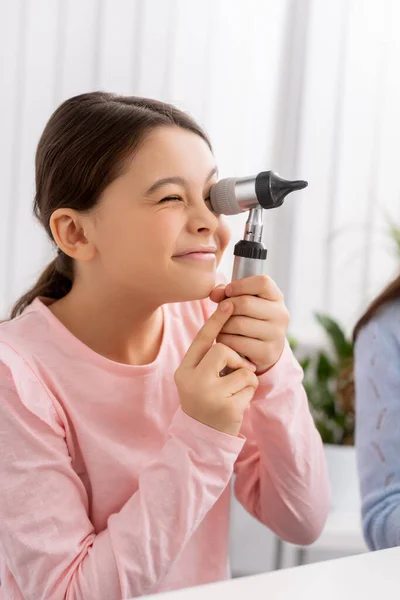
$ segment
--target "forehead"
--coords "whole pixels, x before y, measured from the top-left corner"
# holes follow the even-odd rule
[[[204,185],[204,180],[215,165],[215,160],[209,146],[199,135],[175,126],[156,128],[147,135],[137,151],[128,164],[126,173],[128,177],[143,181],[144,185],[151,183],[155,180],[168,177],[179,176],[193,182],[200,182]]]

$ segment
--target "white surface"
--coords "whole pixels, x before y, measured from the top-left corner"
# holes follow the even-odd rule
[[[162,600],[199,600],[205,598],[209,600],[219,600],[227,598],[245,598],[251,600],[373,600],[379,598],[390,600],[399,599],[399,580],[400,548],[376,552],[278,571],[261,575],[237,579],[226,582],[177,591],[150,597]]]

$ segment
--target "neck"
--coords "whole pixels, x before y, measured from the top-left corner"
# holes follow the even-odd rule
[[[79,339],[97,353],[117,362],[135,365],[141,365],[148,364],[154,361],[160,348],[163,330],[163,319],[161,307],[153,304],[147,300],[135,297],[128,298],[122,293],[117,294],[114,290],[95,290],[91,287],[90,292],[82,286],[75,284],[68,295],[52,304],[49,308],[57,318]]]

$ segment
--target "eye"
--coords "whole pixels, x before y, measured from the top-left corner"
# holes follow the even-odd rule
[[[159,203],[164,203],[172,201],[178,201],[182,200],[182,198],[178,196],[169,196],[160,200]]]

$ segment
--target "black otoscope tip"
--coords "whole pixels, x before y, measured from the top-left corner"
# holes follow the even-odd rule
[[[266,209],[275,208],[281,206],[285,198],[289,193],[303,189],[308,186],[308,182],[303,180],[298,180],[292,181],[281,178],[278,174],[273,171],[261,172],[258,176],[257,175],[255,186],[257,198],[261,206]]]
[[[298,180],[290,182],[291,184],[292,191],[299,190],[306,188],[308,186],[308,182],[304,180]]]

